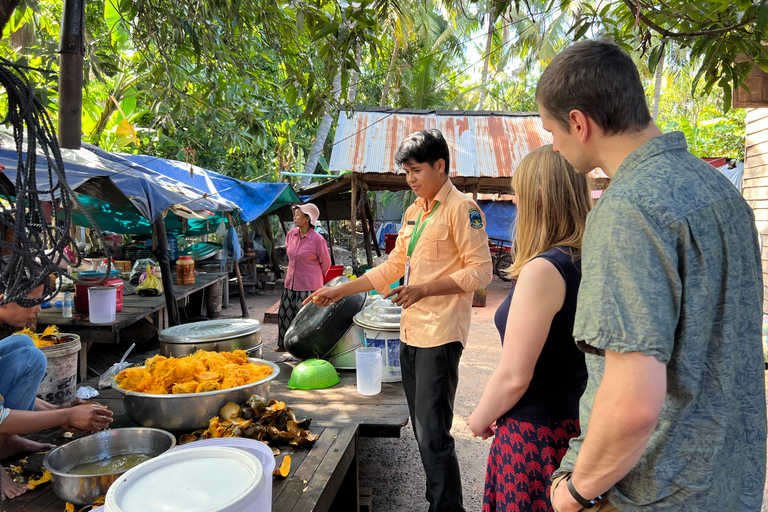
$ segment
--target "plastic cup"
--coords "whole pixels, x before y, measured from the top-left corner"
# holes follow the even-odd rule
[[[116,309],[116,299],[117,289],[113,286],[95,286],[88,288],[89,314],[89,320],[91,323],[98,324],[110,323],[115,321]]]
[[[360,394],[366,396],[370,396],[375,395],[381,392],[382,362],[382,358],[381,349],[374,347],[361,347],[356,349],[356,361],[357,389]]]

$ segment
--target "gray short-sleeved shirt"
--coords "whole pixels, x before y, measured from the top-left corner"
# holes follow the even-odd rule
[[[753,213],[736,188],[720,172],[688,152],[683,134],[676,132],[650,139],[627,158],[589,216],[583,246],[583,272],[573,337],[586,353],[589,380],[580,404],[582,437],[574,438],[558,472],[571,471],[587,428],[594,399],[604,371],[604,350],[647,353],[667,365],[667,394],[658,423],[637,466],[608,493],[611,503],[622,511],[651,510],[699,511],[759,511],[763,493],[766,458],[766,409],[761,338],[762,274],[759,248]]]

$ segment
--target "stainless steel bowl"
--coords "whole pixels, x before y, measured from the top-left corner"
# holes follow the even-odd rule
[[[140,454],[155,457],[174,447],[176,443],[173,435],[160,429],[148,428],[122,428],[95,433],[76,440],[52,450],[44,457],[43,465],[51,473],[54,492],[63,500],[78,505],[90,505],[99,498],[105,496],[110,485],[128,470],[118,472],[87,475],[76,475],[68,473],[77,466],[125,454]]]
[[[230,389],[199,393],[181,394],[157,394],[137,393],[119,388],[114,380],[112,387],[125,395],[123,401],[128,416],[134,423],[147,427],[154,427],[174,431],[190,431],[207,427],[210,419],[218,414],[219,409],[228,402],[240,403],[246,401],[253,393],[268,398],[271,381],[279,375],[280,369],[276,364],[262,359],[249,358],[250,362],[258,366],[267,365],[273,369],[273,373],[260,381]]]

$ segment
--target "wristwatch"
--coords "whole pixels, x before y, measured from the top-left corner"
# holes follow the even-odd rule
[[[571,474],[566,479],[566,484],[569,491],[572,497],[585,509],[590,509],[600,502],[604,498],[601,494],[590,500],[586,499],[579,494],[576,490],[571,481]]]

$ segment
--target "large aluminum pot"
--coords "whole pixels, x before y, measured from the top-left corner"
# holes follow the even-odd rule
[[[154,427],[174,431],[190,431],[207,427],[211,418],[218,415],[219,409],[228,402],[243,403],[254,393],[267,399],[269,394],[270,382],[279,375],[280,369],[276,364],[262,359],[249,358],[250,362],[257,366],[271,366],[273,373],[260,381],[229,389],[201,393],[179,394],[150,394],[127,391],[118,387],[116,381],[112,381],[113,388],[125,395],[123,401],[128,416],[134,423],[147,427]]]
[[[103,431],[86,436],[54,449],[43,458],[43,466],[51,473],[53,489],[57,496],[63,500],[78,505],[90,505],[99,498],[105,496],[110,485],[130,468],[119,472],[88,475],[68,474],[72,469],[78,466],[121,455],[138,454],[155,457],[174,447],[176,442],[173,435],[160,429],[148,428],[125,428]]]
[[[192,354],[199,350],[219,352],[230,352],[236,350],[244,350],[252,357],[261,357],[262,353],[261,326],[259,320],[234,318],[205,321],[179,325],[168,328],[160,332],[159,337],[161,354],[167,357],[180,357]]]

